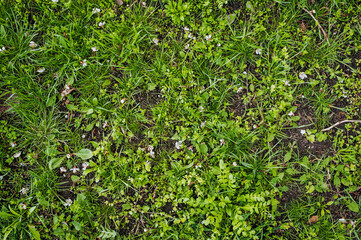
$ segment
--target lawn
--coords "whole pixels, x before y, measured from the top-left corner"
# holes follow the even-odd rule
[[[25,239],[253,239],[361,239],[361,7],[356,0],[202,0],[198,1],[172,0],[1,0],[0,6],[0,239]]]

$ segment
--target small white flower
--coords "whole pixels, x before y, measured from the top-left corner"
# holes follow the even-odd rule
[[[258,127],[255,123],[253,126],[254,129],[258,128]]]
[[[153,38],[153,43],[156,45],[158,45],[159,41],[157,38]]]
[[[146,164],[148,165],[152,164],[148,161],[146,161]]]
[[[17,158],[21,156],[21,152],[17,152],[19,153],[16,153],[12,156],[15,158]]]
[[[26,205],[27,204],[22,203],[18,204],[20,205],[21,209],[25,210],[27,208]]]
[[[53,3],[57,3],[59,1],[57,0],[52,0]]]
[[[82,162],[82,170],[84,171],[89,167],[89,163],[88,162],[84,162],[83,164]]]
[[[13,149],[16,145],[16,143],[15,142],[11,142],[10,144]]]
[[[84,60],[79,63],[84,67],[88,66],[87,65],[87,60],[84,59]]]
[[[294,116],[294,114],[291,110],[288,114],[290,117]]]
[[[64,206],[71,206],[73,202],[71,199],[66,199],[66,203],[65,201]]]
[[[99,21],[98,26],[104,28],[105,22],[100,22]]]
[[[220,143],[221,146],[225,144],[225,140],[223,138],[222,140],[221,138]]]
[[[346,223],[348,221],[346,219],[342,218],[337,221],[341,223]]]
[[[202,128],[206,126],[206,121],[205,121],[201,123],[200,126]]]
[[[147,151],[153,151],[154,147],[151,145],[149,145],[147,149],[149,150]]]
[[[120,103],[121,102],[123,105],[125,103],[126,99],[125,98],[121,99]]]
[[[219,43],[216,45],[219,47],[222,45]]]
[[[232,166],[237,166],[237,164],[238,163],[234,162],[233,161]]]
[[[45,70],[45,68],[43,67],[37,70],[38,73],[43,73]]]
[[[200,112],[203,112],[205,108],[202,106],[200,106],[199,109]]]
[[[211,35],[206,35],[206,37],[205,37],[207,41],[211,40]]]
[[[32,40],[29,44],[30,47],[33,48],[37,47],[37,44],[33,41]]]
[[[108,125],[107,121],[104,121],[103,128],[106,128]]]
[[[302,129],[301,131],[300,129],[300,132],[303,136],[306,132],[306,130]]]
[[[202,167],[200,163],[199,165],[198,162],[195,166],[196,169],[198,169]]]
[[[141,4],[144,6],[142,7],[146,7],[146,2],[141,2]]]
[[[80,169],[75,166],[69,171],[72,171],[75,175],[76,172],[80,170]]]
[[[242,73],[245,75],[247,75],[247,72],[245,71]]]
[[[148,229],[144,229],[144,232],[148,232],[149,230]]]
[[[184,48],[186,49],[184,50],[188,50],[190,45],[188,44],[186,44]]]
[[[25,195],[29,189],[28,188],[24,188],[24,187],[19,191],[24,195]]]
[[[175,144],[176,149],[178,149],[179,150],[182,146],[182,141],[177,141]]]
[[[155,156],[155,155],[154,151],[150,151],[149,154],[153,159]]]
[[[188,149],[189,150],[192,152],[193,152],[193,146],[189,146]]]
[[[193,38],[192,34],[190,33],[189,32],[188,38],[191,39]]]
[[[98,8],[93,8],[92,12],[93,14],[98,13],[100,13],[100,9]]]
[[[204,225],[205,224],[205,220],[204,220],[200,223]]]
[[[6,49],[4,46],[3,46],[0,51],[3,53],[5,53]]]
[[[356,226],[356,219],[355,221],[351,220],[350,222],[351,226],[354,226],[352,227]]]
[[[316,13],[316,11],[314,10],[312,10],[312,13]]]
[[[299,74],[299,78],[303,80],[307,78],[307,76],[304,72],[300,72]]]
[[[190,29],[188,27],[184,27],[184,31],[189,31]]]
[[[67,169],[64,167],[60,167],[60,173],[67,172]]]
[[[91,47],[92,52],[97,52],[98,51],[96,47]]]
[[[67,119],[68,117],[67,113],[64,117]]]
[[[290,85],[288,80],[283,80],[285,86],[289,86]]]
[[[240,93],[243,89],[243,87],[239,87],[237,90],[237,93]]]
[[[82,138],[85,138],[87,136],[84,134],[83,133]]]
[[[261,55],[262,51],[261,49],[256,49],[256,53],[257,55]]]
[[[66,154],[66,156],[69,160],[71,158],[71,154]]]
[[[305,96],[303,95],[300,97],[305,98]]]

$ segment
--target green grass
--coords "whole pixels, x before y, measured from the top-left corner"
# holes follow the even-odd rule
[[[5,0],[0,3],[0,180],[0,238],[5,239],[361,239],[360,184],[361,129],[359,123],[341,124],[327,132],[322,130],[343,119],[360,119],[361,9],[356,1],[274,1],[251,1],[215,0],[195,2],[187,1],[113,1],[107,0],[85,1],[19,0],[15,3]],[[303,8],[311,11],[327,34],[327,39],[314,20]]]

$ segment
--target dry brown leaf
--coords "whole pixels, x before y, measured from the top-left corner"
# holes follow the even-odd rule
[[[313,224],[317,222],[319,217],[316,215],[315,215],[311,217],[307,223],[309,224]]]
[[[121,0],[116,0],[116,3],[121,6],[123,5],[123,1]]]

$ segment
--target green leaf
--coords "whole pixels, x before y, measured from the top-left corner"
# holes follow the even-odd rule
[[[34,239],[38,240],[42,239],[40,237],[40,233],[36,230],[35,226],[31,225],[28,225],[30,231]]]
[[[131,209],[132,205],[131,207],[131,204],[127,203],[125,204],[123,204],[122,207],[124,210],[127,210]]]
[[[61,164],[64,159],[63,157],[59,158],[53,158],[49,161],[48,166],[49,164],[49,169],[52,170],[58,168]]]
[[[95,122],[91,122],[93,123],[88,124],[86,128],[85,129],[86,132],[88,132],[92,130],[94,126]]]
[[[80,223],[76,221],[72,221],[72,223],[77,231],[80,231],[81,229],[81,224]]]
[[[355,202],[353,201],[348,204],[347,205],[350,210],[357,213],[358,211],[359,213],[359,205]]]
[[[48,99],[46,103],[46,105],[47,107],[52,106],[54,106],[56,101],[56,95],[54,95],[49,98]]]
[[[51,156],[55,156],[60,153],[55,147],[48,147],[46,148],[44,153],[48,156],[53,157]]]
[[[225,165],[223,160],[221,158],[219,165],[221,170],[225,169]]]
[[[77,106],[76,106],[72,104],[67,104],[66,106],[68,110],[73,111],[77,111],[78,110]]]
[[[91,150],[89,149],[82,149],[77,153],[75,153],[73,154],[79,157],[83,160],[85,160],[90,159],[93,155]]]
[[[201,153],[206,154],[207,154],[208,150],[208,148],[206,144],[204,143],[202,143],[200,147],[200,149]]]
[[[284,161],[287,162],[291,159],[292,153],[291,152],[287,152],[284,157]]]

